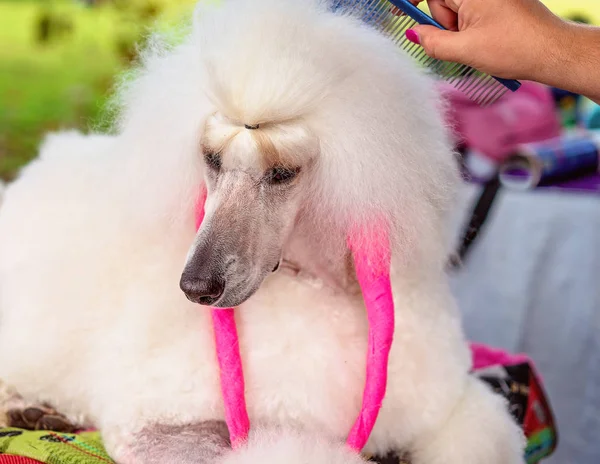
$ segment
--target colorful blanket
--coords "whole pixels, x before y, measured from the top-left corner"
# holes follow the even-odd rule
[[[0,429],[0,464],[32,464],[36,463],[57,464],[100,464],[113,463],[103,446],[99,432],[86,432],[75,434],[68,434],[45,431],[29,431],[13,428]]]

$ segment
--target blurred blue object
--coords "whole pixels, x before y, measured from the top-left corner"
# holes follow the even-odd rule
[[[552,88],[552,93],[558,110],[562,120],[563,127],[568,128],[572,128],[581,126],[583,122],[583,118],[581,105],[583,98],[581,95],[572,92],[557,88]]]
[[[520,145],[513,156],[506,160],[500,168],[499,177],[502,184],[507,187],[517,189],[529,189],[544,185],[550,185],[582,177],[597,174],[600,160],[600,133],[593,131],[576,131],[550,140]]]
[[[594,130],[600,130],[600,105],[593,103],[587,115],[586,120],[586,128]]]

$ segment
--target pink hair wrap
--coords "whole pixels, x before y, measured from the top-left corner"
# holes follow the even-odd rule
[[[368,350],[366,358],[366,378],[361,409],[347,439],[348,446],[357,452],[361,451],[367,442],[374,426],[386,392],[388,360],[393,338],[394,326],[394,308],[390,277],[390,267],[391,255],[387,222],[383,221],[371,223],[368,229],[359,228],[349,234],[348,244],[352,252],[358,281],[362,291],[367,312],[369,325]],[[223,309],[211,308],[221,389],[224,403],[225,417],[233,448],[239,447],[247,440],[250,426],[245,399],[245,388],[238,336],[233,308]],[[196,207],[196,229],[199,229],[204,217],[204,204],[206,200],[206,190],[202,188]]]
[[[234,312],[233,308],[222,309],[212,308],[211,312],[216,346],[216,351],[219,368],[221,391],[223,396],[226,422],[229,430],[232,447],[237,448],[245,442],[248,436],[250,426],[245,399],[245,385]],[[201,190],[196,207],[196,229],[199,229],[205,214],[204,206],[207,194],[206,189]]]

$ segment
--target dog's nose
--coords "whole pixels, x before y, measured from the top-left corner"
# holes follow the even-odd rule
[[[180,283],[180,287],[190,301],[204,305],[211,305],[218,301],[225,289],[225,281],[218,278],[202,279],[183,273]]]

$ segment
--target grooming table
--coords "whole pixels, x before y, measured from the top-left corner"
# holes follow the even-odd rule
[[[464,317],[464,325],[469,339],[497,346],[512,352],[524,352],[532,358],[542,377],[556,417],[560,440],[557,450],[546,462],[550,464],[597,464],[600,460],[600,308],[600,176],[593,176],[552,187],[525,192],[515,192],[500,188],[487,221],[469,252],[463,267],[452,271],[451,285]],[[462,194],[463,214],[457,217],[456,230],[459,235],[481,189],[479,185],[465,185]]]

